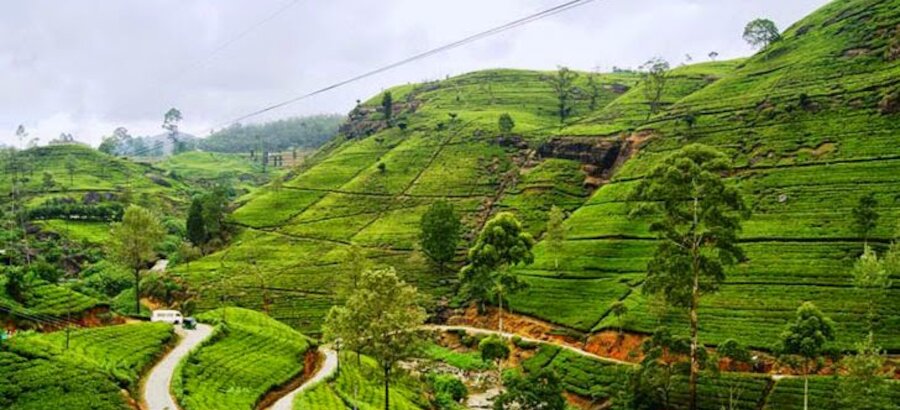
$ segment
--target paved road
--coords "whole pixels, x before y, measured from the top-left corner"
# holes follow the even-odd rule
[[[296,396],[306,390],[320,382],[326,380],[334,374],[338,367],[338,357],[335,351],[324,347],[320,349],[325,354],[325,359],[321,368],[317,370],[316,374],[297,388],[293,390],[281,398],[272,405],[268,410],[293,410],[293,402]]]
[[[583,356],[610,363],[633,366],[636,364],[608,357],[600,356],[581,349],[553,341],[541,340],[519,335],[518,334],[503,332],[481,328],[467,326],[447,325],[427,325],[422,328],[444,331],[453,330],[463,330],[471,333],[489,335],[499,335],[507,338],[518,337],[525,341],[536,343],[553,345],[570,351]]]
[[[170,392],[170,387],[175,369],[180,361],[195,347],[212,334],[213,326],[198,324],[196,330],[184,330],[180,326],[176,327],[176,331],[181,337],[178,345],[161,360],[150,372],[144,384],[142,393],[146,410],[178,410],[179,408]]]

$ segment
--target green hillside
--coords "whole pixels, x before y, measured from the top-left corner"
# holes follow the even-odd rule
[[[0,381],[0,407],[13,410],[63,409],[80,410],[123,410],[132,408],[121,390],[125,388],[136,398],[139,375],[165,350],[166,344],[174,338],[171,325],[155,323],[142,323],[72,331],[69,349],[65,349],[66,332],[19,335],[6,342],[6,346],[0,353],[0,371],[4,376]]]
[[[622,280],[641,277],[654,244],[646,223],[628,218],[624,200],[638,178],[667,153],[690,141],[713,145],[731,154],[737,166],[734,174],[753,210],[753,217],[745,223],[741,238],[749,260],[728,272],[728,285],[703,300],[701,338],[711,344],[733,336],[759,348],[772,347],[785,323],[801,302],[811,300],[838,322],[838,346],[848,348],[864,334],[864,325],[857,319],[867,299],[851,286],[850,266],[862,250],[863,239],[855,232],[851,210],[861,196],[873,192],[879,203],[880,222],[870,242],[880,249],[895,235],[900,214],[900,155],[897,132],[900,116],[882,109],[879,103],[900,91],[900,63],[885,56],[891,28],[900,18],[896,1],[846,1],[833,3],[788,28],[782,40],[741,64],[729,75],[673,103],[667,111],[638,127],[636,132],[653,135],[640,152],[567,221],[567,240],[562,278],[555,278],[545,249],[539,245],[537,262],[524,273],[534,287],[512,303],[522,311],[583,330],[599,329],[611,325],[611,319],[604,316],[609,305],[622,297],[631,309],[625,320],[633,331],[652,331],[658,324],[635,280],[624,287]],[[879,308],[885,319],[879,339],[888,349],[900,349],[897,288],[891,290],[890,303]],[[575,289],[592,303],[586,309],[581,298],[559,304],[559,290]],[[586,291],[582,283],[615,282],[622,289]],[[664,321],[682,329],[687,316],[672,311]],[[590,134],[590,126],[579,125],[576,132]],[[694,117],[694,126],[686,126],[684,117]],[[544,303],[533,300],[548,295]]]
[[[0,288],[0,304],[36,314],[59,317],[69,313],[78,314],[92,308],[108,304],[122,289],[123,274],[106,269],[110,264],[97,265],[103,261],[110,224],[120,219],[125,209],[132,204],[152,209],[159,215],[169,234],[159,250],[161,254],[173,253],[181,239],[184,213],[194,186],[172,177],[167,170],[118,158],[79,144],[65,144],[33,148],[21,151],[5,150],[0,157],[0,190],[8,193],[0,203],[0,234],[4,275],[0,279],[4,285],[15,272],[23,276],[23,291],[16,297],[9,296],[7,287]]]
[[[303,371],[304,356],[311,346],[310,340],[289,327],[258,312],[235,308],[225,308],[198,315],[199,320],[217,325],[214,336],[194,351],[181,364],[173,390],[181,405],[187,410],[212,409],[253,409],[266,392],[286,383]]]
[[[781,40],[748,59],[695,64],[670,70],[659,113],[648,118],[650,106],[639,72],[620,72],[594,77],[601,85],[594,110],[590,110],[588,72],[575,80],[580,92],[569,118],[560,126],[555,95],[546,78],[555,73],[517,70],[488,70],[437,81],[393,88],[393,122],[402,126],[387,127],[379,94],[352,110],[340,136],[311,157],[281,189],[259,191],[233,214],[233,222],[247,228],[233,245],[191,265],[193,282],[208,287],[203,309],[224,294],[242,306],[261,307],[260,288],[271,293],[273,316],[315,334],[328,307],[336,301],[332,289],[346,267],[348,246],[357,245],[375,264],[392,266],[436,299],[454,293],[455,274],[438,274],[417,249],[418,221],[428,205],[441,198],[452,202],[461,214],[470,237],[490,215],[505,209],[515,212],[533,234],[541,235],[548,208],[554,204],[570,212],[562,254],[552,256],[544,243],[537,244],[535,263],[517,271],[531,287],[511,298],[511,309],[587,333],[610,326],[609,305],[621,299],[631,308],[624,320],[629,331],[650,332],[660,323],[639,289],[655,243],[645,220],[629,219],[626,198],[641,176],[669,152],[692,141],[712,145],[732,155],[737,166],[731,176],[740,185],[754,212],[740,238],[750,260],[732,268],[720,293],[703,298],[701,339],[711,345],[733,336],[757,348],[770,349],[788,319],[803,301],[812,300],[838,323],[838,347],[847,349],[863,336],[865,297],[851,286],[850,267],[862,250],[863,239],[854,229],[850,211],[864,193],[874,192],[882,219],[869,242],[882,251],[895,234],[900,210],[900,152],[897,144],[900,62],[887,51],[900,15],[898,1],[851,0],[832,3],[790,27]],[[890,350],[900,349],[900,290],[895,286],[881,312],[884,318],[878,341]],[[662,321],[681,333],[688,322],[681,311],[670,310]],[[511,136],[501,136],[496,119],[508,112],[517,123]]]

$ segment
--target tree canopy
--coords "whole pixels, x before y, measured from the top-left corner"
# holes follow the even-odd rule
[[[437,201],[431,205],[422,217],[420,223],[420,242],[423,252],[438,265],[442,272],[445,264],[450,261],[455,255],[462,231],[462,224],[451,203],[446,201]]]
[[[119,264],[132,270],[135,282],[136,312],[140,312],[140,289],[141,269],[156,256],[155,247],[161,242],[165,235],[165,231],[157,216],[150,211],[135,205],[131,205],[125,211],[122,221],[112,225],[108,247],[111,258]]]
[[[651,219],[650,230],[661,240],[647,268],[648,274],[642,290],[647,294],[662,294],[671,305],[689,307],[691,339],[691,375],[689,386],[692,408],[696,408],[696,385],[700,367],[699,359],[699,300],[703,294],[717,291],[720,284],[725,279],[724,267],[743,259],[744,255],[736,242],[741,220],[749,216],[749,211],[739,190],[721,176],[731,169],[731,161],[725,154],[705,145],[691,144],[668,156],[647,174],[631,195],[631,200],[637,202],[632,211],[632,215],[649,215]]]
[[[534,258],[532,251],[534,240],[530,234],[525,232],[520,222],[512,213],[501,212],[485,224],[476,241],[468,253],[468,264],[460,271],[461,287],[463,294],[479,303],[480,308],[495,295],[502,295],[503,291],[511,292],[522,285],[515,276],[508,272],[508,267],[522,263],[531,264]]]
[[[774,22],[768,19],[758,18],[749,22],[745,27],[743,34],[743,39],[749,44],[754,47],[761,48],[779,40],[781,36],[777,27]]]

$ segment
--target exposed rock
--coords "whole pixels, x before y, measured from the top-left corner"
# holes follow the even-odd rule
[[[158,185],[165,187],[171,187],[171,183],[170,183],[162,177],[158,175],[154,174],[149,174],[148,176],[152,182]]]
[[[496,138],[495,143],[500,146],[521,149],[527,149],[528,145],[526,141],[524,141],[522,137],[518,136],[502,136]]]
[[[83,195],[82,203],[86,205],[90,205],[95,204],[101,201],[102,198],[100,194],[96,192],[92,191],[85,193],[84,197]]]
[[[883,115],[895,114],[900,113],[900,87],[895,89],[887,92],[885,94],[879,103],[879,110]]]

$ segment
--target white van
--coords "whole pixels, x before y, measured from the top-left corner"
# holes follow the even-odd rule
[[[156,310],[152,312],[151,322],[162,322],[174,324],[180,324],[184,321],[181,312],[173,310]]]

